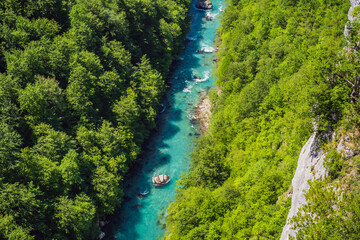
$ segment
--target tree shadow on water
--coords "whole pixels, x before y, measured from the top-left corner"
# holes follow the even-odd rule
[[[192,41],[186,40],[183,54],[184,58],[175,62],[172,67],[172,72],[166,82],[170,86],[165,97],[164,102],[165,109],[159,115],[157,119],[157,130],[154,130],[143,146],[142,152],[138,160],[131,168],[125,177],[124,182],[124,200],[122,206],[109,219],[111,223],[107,225],[104,229],[107,235],[105,239],[124,239],[135,240],[141,238],[136,227],[138,223],[143,222],[142,229],[152,235],[159,230],[148,229],[155,224],[151,223],[145,221],[154,221],[159,229],[165,228],[166,207],[161,201],[168,196],[169,190],[176,187],[176,180],[180,176],[170,176],[171,180],[169,184],[160,188],[155,188],[150,179],[156,174],[168,174],[158,170],[172,162],[172,156],[167,152],[171,147],[167,142],[176,136],[181,130],[177,124],[182,121],[186,115],[185,111],[188,106],[190,92],[184,92],[190,83],[194,84],[193,73],[193,69],[200,66],[200,59],[196,52],[200,47],[200,41],[203,28],[201,24],[192,24],[191,36],[197,36],[197,40]],[[205,13],[201,12],[194,12],[193,9],[191,13],[194,21],[200,21],[204,17]],[[154,211],[154,206],[162,206],[150,214],[147,212],[150,208]],[[144,198],[138,194],[149,192]]]
[[[114,213],[110,220],[111,223],[104,229],[108,233],[112,233],[105,239],[139,239],[139,235],[134,227],[137,223],[143,221],[141,210],[148,205],[157,197],[152,193],[159,190],[154,187],[151,181],[152,176],[164,173],[157,170],[162,166],[168,164],[171,160],[171,155],[162,150],[171,147],[165,142],[173,137],[181,130],[173,123],[181,120],[182,111],[179,109],[172,109],[158,117],[159,119],[158,131],[154,131],[144,146],[141,154],[141,158],[134,164],[125,177],[124,186],[124,200],[121,208]],[[159,228],[164,228],[164,217],[161,219],[155,219]],[[161,188],[165,189],[172,188],[176,186],[174,181],[168,185]],[[148,192],[148,194],[143,198],[138,194]],[[161,213],[159,217],[163,216],[165,213]]]

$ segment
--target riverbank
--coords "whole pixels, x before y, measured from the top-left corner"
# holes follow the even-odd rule
[[[209,95],[209,92],[206,92],[206,93],[200,100],[195,109],[195,115],[196,119],[200,126],[200,132],[203,134],[207,131],[210,123],[210,120],[212,112],[212,106]],[[220,96],[221,92],[222,92],[220,88],[216,87],[215,90],[218,96]]]
[[[200,130],[203,135],[207,130],[210,122],[211,110],[211,104],[210,99],[208,94],[207,94],[203,97],[202,97],[198,105],[197,105],[195,110],[197,122],[200,124]]]

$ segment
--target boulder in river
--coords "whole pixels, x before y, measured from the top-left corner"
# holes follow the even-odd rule
[[[211,21],[215,18],[212,16],[206,15],[205,17],[206,21]]]
[[[100,232],[99,236],[98,237],[99,239],[103,239],[105,236],[106,235],[105,232]]]
[[[162,186],[167,184],[170,180],[169,176],[164,174],[160,175],[158,175],[153,177],[152,180],[152,181],[155,185],[156,186]]]
[[[198,0],[196,4],[195,5],[196,8],[201,9],[207,10],[212,8],[212,2],[209,0]]]

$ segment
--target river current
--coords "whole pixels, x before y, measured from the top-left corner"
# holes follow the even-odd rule
[[[190,12],[191,19],[191,28],[187,36],[182,55],[175,63],[169,80],[170,86],[167,91],[162,110],[158,118],[158,131],[153,133],[144,148],[143,153],[138,162],[131,170],[125,182],[125,199],[121,209],[115,213],[108,227],[110,233],[107,233],[106,239],[133,240],[150,240],[161,239],[166,231],[165,221],[169,204],[175,199],[176,182],[182,174],[188,172],[190,167],[190,154],[195,146],[195,141],[199,134],[199,127],[194,123],[195,109],[200,99],[213,84],[214,80],[211,76],[215,60],[214,45],[216,30],[220,25],[220,16],[225,4],[225,0],[212,0],[213,10],[199,11],[194,6],[196,1],[193,1]],[[151,182],[152,177],[158,174],[168,174],[172,180],[167,185],[156,189]],[[142,199],[138,197],[140,192],[148,194]],[[203,53],[197,53],[201,49]]]

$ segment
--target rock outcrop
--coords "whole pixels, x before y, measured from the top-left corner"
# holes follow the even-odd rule
[[[296,231],[292,229],[293,225],[290,220],[306,202],[305,193],[309,188],[308,180],[323,178],[326,174],[326,170],[323,164],[324,163],[325,155],[319,147],[320,143],[316,136],[316,131],[309,139],[302,149],[299,157],[298,162],[297,168],[292,182],[293,191],[292,195],[291,208],[288,214],[286,224],[283,229],[282,234],[280,240],[289,240],[289,235],[295,237]]]
[[[355,151],[346,145],[347,142],[349,142],[348,137],[343,138],[345,139],[341,139],[337,147],[337,152],[339,152],[345,160],[347,160],[356,155]]]
[[[212,8],[212,2],[209,0],[198,0],[196,4],[195,5],[196,8],[201,9],[207,10]]]
[[[344,35],[347,39],[349,36],[349,32],[352,26],[351,27],[351,22],[355,21],[356,19],[352,14],[354,9],[359,6],[360,6],[360,0],[350,0],[351,6],[348,13],[348,20],[349,20],[345,26],[344,33]]]
[[[354,21],[355,19],[352,15],[352,13],[354,9],[355,8],[360,5],[360,0],[350,0],[351,6],[348,13],[348,17],[349,21]]]

